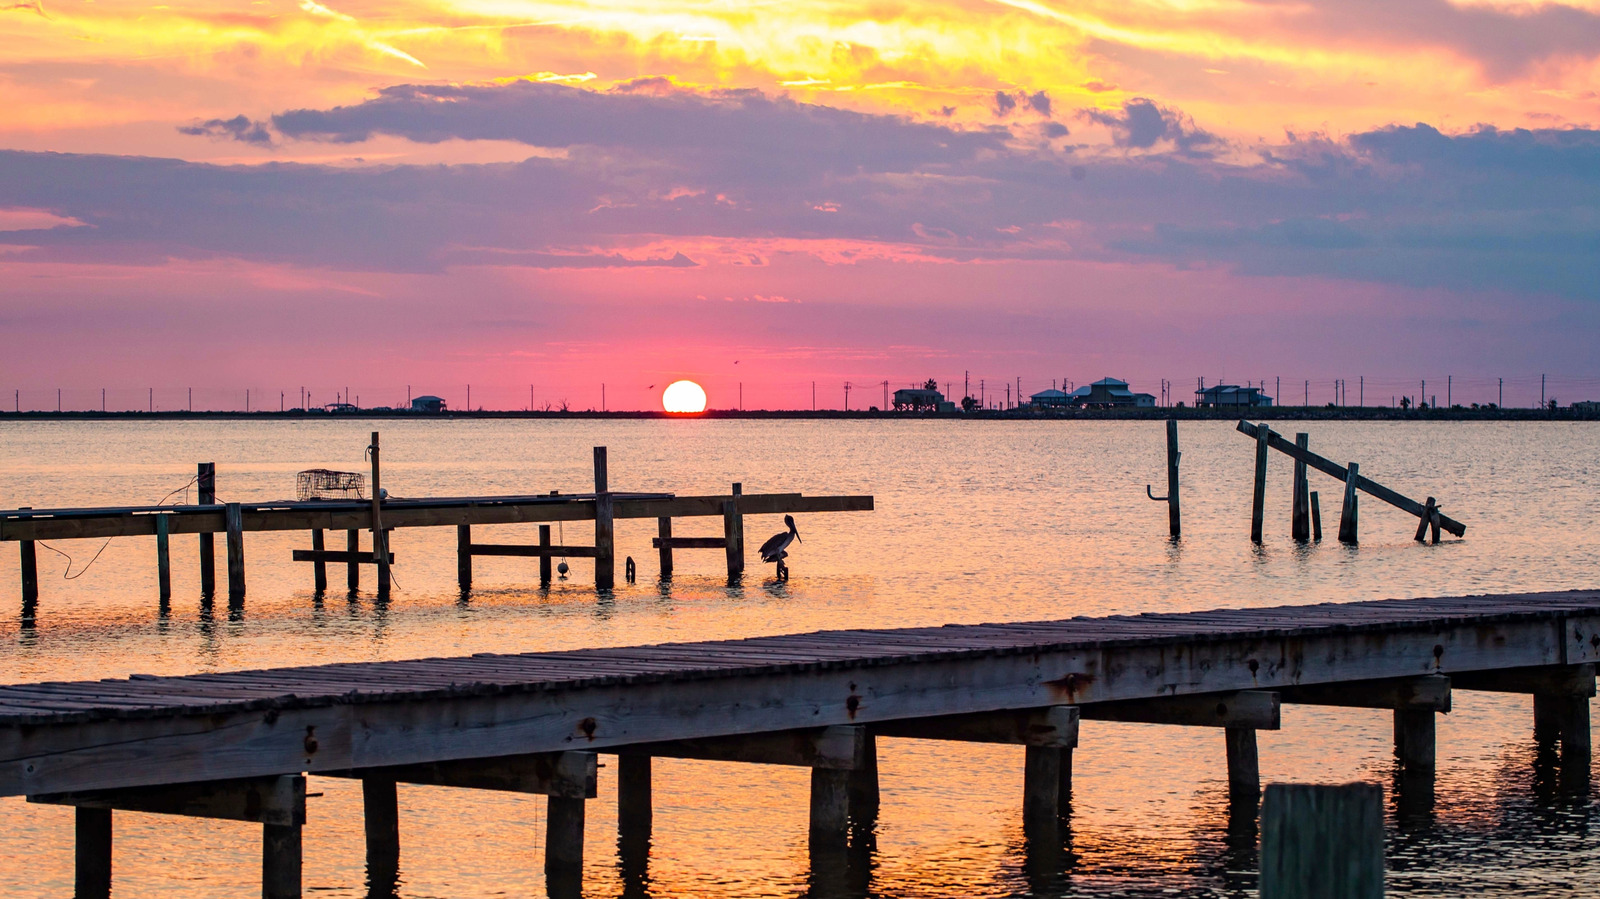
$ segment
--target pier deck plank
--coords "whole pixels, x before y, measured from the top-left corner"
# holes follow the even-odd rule
[[[896,629],[862,629],[686,643],[324,665],[166,677],[138,675],[126,680],[0,685],[0,796],[422,763],[533,752],[612,749],[633,744],[911,718],[1475,671],[1587,664],[1600,659],[1600,590],[1433,598]]]

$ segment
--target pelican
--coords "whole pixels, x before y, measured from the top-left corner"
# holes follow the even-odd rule
[[[759,552],[762,562],[777,563],[777,577],[787,581],[788,569],[783,560],[788,556],[787,549],[791,542],[801,540],[792,515],[784,515],[784,522],[788,529],[769,538],[760,548]]]

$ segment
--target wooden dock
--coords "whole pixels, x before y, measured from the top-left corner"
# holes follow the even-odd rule
[[[294,551],[293,560],[313,563],[315,589],[327,589],[327,564],[346,565],[348,589],[358,590],[362,564],[377,564],[379,595],[389,591],[388,567],[395,555],[387,550],[387,535],[396,528],[451,527],[457,528],[458,582],[464,592],[472,587],[472,556],[519,556],[540,558],[540,582],[549,585],[553,557],[594,558],[596,587],[609,590],[616,583],[615,519],[657,519],[660,537],[651,542],[659,554],[662,577],[672,577],[674,549],[723,548],[730,578],[741,575],[745,567],[743,520],[746,515],[872,511],[872,496],[804,496],[799,493],[744,494],[738,482],[727,495],[680,496],[670,493],[611,492],[606,447],[594,447],[595,490],[589,493],[417,498],[349,501],[215,502],[216,472],[214,463],[199,463],[196,479],[200,504],[0,510],[0,540],[20,543],[24,608],[39,599],[36,541],[125,537],[154,537],[161,599],[170,597],[170,537],[199,534],[202,595],[210,596],[216,588],[213,534],[225,534],[229,598],[241,601],[245,594],[245,533],[267,531],[309,531],[309,547]],[[473,541],[472,525],[539,524],[539,543],[487,544]],[[721,517],[725,530],[721,537],[671,537],[673,518]],[[550,525],[560,522],[593,522],[593,545],[556,545],[551,542]],[[345,531],[345,550],[327,550],[326,531]],[[368,549],[359,544],[362,529],[373,535]],[[376,487],[378,468],[374,459],[373,483]]]
[[[106,896],[110,886],[112,810],[127,809],[252,821],[264,826],[263,896],[300,896],[301,829],[306,817],[306,775],[360,778],[365,802],[369,875],[379,884],[396,870],[401,849],[395,783],[417,783],[546,794],[549,802],[545,865],[551,894],[576,895],[581,886],[584,804],[597,795],[597,753],[615,754],[621,852],[649,844],[652,757],[682,757],[812,768],[810,834],[815,870],[829,870],[857,826],[878,814],[877,749],[880,739],[907,738],[1019,744],[1024,826],[1047,827],[1065,812],[1081,718],[1218,728],[1233,798],[1253,811],[1259,786],[1255,731],[1279,728],[1282,703],[1378,708],[1393,715],[1398,767],[1431,795],[1436,715],[1450,710],[1456,688],[1532,694],[1534,736],[1559,746],[1564,778],[1587,786],[1590,750],[1589,708],[1600,651],[1600,591],[1454,597],[885,630],[851,630],[679,644],[348,664],[211,674],[0,686],[0,794],[77,807],[78,897]]]

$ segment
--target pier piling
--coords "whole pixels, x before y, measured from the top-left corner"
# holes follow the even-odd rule
[[[1419,517],[1419,523],[1414,538],[1418,542],[1424,542],[1427,535],[1427,530],[1436,512],[1436,499],[1429,495],[1424,502],[1424,511]],[[1433,542],[1438,543],[1436,534]]]
[[[1298,784],[1270,784],[1261,809],[1260,899],[1305,899],[1309,897],[1340,897],[1344,899],[1382,899],[1384,887],[1382,788],[1377,785],[1359,783],[1337,786]]]
[[[597,589],[609,590],[614,587],[615,572],[613,515],[615,506],[608,486],[607,447],[595,447],[593,451],[595,489],[595,580]]]
[[[742,492],[742,483],[732,483],[732,498],[723,504],[725,550],[728,574],[730,578],[740,576],[745,568],[743,541],[743,518],[739,505]]]
[[[553,574],[553,558],[546,552],[539,557],[540,586],[546,588],[550,586]],[[551,545],[551,525],[539,525],[539,544],[542,550],[548,550]]]
[[[1320,542],[1322,538],[1322,528],[1319,496],[1318,491],[1310,491],[1309,495],[1311,516],[1312,532],[1312,538],[1314,542]]]
[[[1255,727],[1224,727],[1228,779],[1230,799],[1235,802],[1254,802],[1260,795],[1259,755]]]
[[[658,537],[657,541],[660,571],[660,578],[664,580],[672,579],[673,571],[672,519],[668,517],[658,517]]]
[[[1166,423],[1167,445],[1167,500],[1169,507],[1169,529],[1171,538],[1178,539],[1181,535],[1181,518],[1179,494],[1179,466],[1181,454],[1178,448],[1178,437],[1177,420],[1169,419]]]
[[[471,525],[459,523],[456,527],[457,537],[457,565],[458,587],[463,594],[471,590],[473,574]]]
[[[1263,542],[1263,529],[1268,450],[1268,429],[1265,423],[1258,425],[1252,512],[1251,537],[1252,542],[1259,544]]]
[[[20,547],[20,569],[23,603],[25,607],[37,602],[39,595],[36,544],[34,540],[23,540],[18,542]],[[19,511],[28,510],[32,507],[22,507]]]
[[[1347,467],[1339,530],[1339,542],[1353,545],[1358,543],[1358,500],[1359,464],[1352,462]]]
[[[113,835],[113,814],[111,809],[78,807],[75,811],[75,882],[74,899],[109,899],[112,879]]]
[[[1291,535],[1293,540],[1300,541],[1310,540],[1310,530],[1307,466],[1303,458],[1295,457],[1293,472],[1293,483]],[[1305,433],[1296,433],[1295,446],[1303,452],[1308,451],[1309,434]]]
[[[156,517],[157,558],[158,568],[158,591],[159,599],[164,602],[171,598],[171,579],[170,546],[169,534],[170,526],[169,515],[161,514]]]
[[[201,590],[202,596],[209,597],[215,595],[215,562],[214,539],[212,532],[206,531],[199,534],[199,555]],[[198,463],[196,482],[198,494],[197,503],[202,506],[215,504],[215,463],[211,462]]]
[[[360,570],[357,555],[359,551],[359,530],[353,529],[346,529],[346,540],[348,556],[347,567],[347,588],[352,593],[358,592],[360,587]]]
[[[225,507],[225,518],[228,582],[229,597],[231,601],[242,599],[246,594],[242,515],[241,505],[237,503],[228,503]]]
[[[366,844],[366,860],[370,893],[382,896],[390,895],[398,878],[400,845],[397,783],[395,779],[378,774],[362,776],[363,815]]]
[[[327,566],[325,560],[318,558],[314,563],[313,569],[314,573],[314,591],[318,594],[326,593],[327,587]],[[312,550],[317,553],[326,552],[326,546],[324,529],[315,527],[312,531]]]

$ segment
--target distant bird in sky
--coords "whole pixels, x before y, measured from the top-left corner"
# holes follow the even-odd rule
[[[784,560],[788,555],[787,548],[792,542],[800,539],[794,519],[791,515],[784,515],[784,522],[787,529],[773,536],[763,543],[759,551],[760,557],[763,562],[776,563],[777,567],[776,573],[780,580],[787,580],[789,572]]]
[[[656,385],[654,384],[650,384],[652,385],[648,385],[647,389],[653,389]]]
[[[737,366],[740,362],[740,360],[734,360],[733,364]]]

